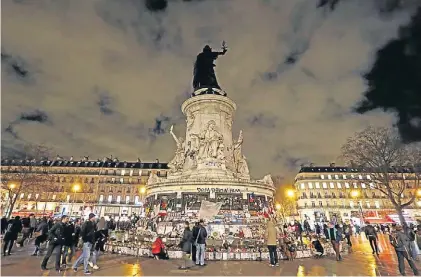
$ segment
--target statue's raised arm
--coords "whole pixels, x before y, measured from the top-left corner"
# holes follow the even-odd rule
[[[194,69],[193,87],[196,91],[201,88],[215,88],[220,89],[215,73],[214,69],[215,65],[214,62],[218,57],[220,55],[224,55],[228,50],[225,41],[222,44],[222,51],[212,51],[212,49],[208,44],[204,47],[202,52],[198,54],[195,64]]]
[[[175,135],[173,131],[173,124],[170,128],[170,133],[174,139],[178,146],[179,142],[180,143],[178,139]]]

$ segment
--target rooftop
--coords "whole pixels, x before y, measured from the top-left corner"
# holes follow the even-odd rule
[[[374,173],[379,171],[372,168],[361,168],[363,167],[357,168],[349,167],[327,166],[305,166],[300,169],[299,173],[323,173],[327,172],[346,173],[359,173],[357,172],[366,173]],[[393,167],[388,171],[391,173],[408,173],[421,172],[421,168],[399,167]]]
[[[140,161],[132,162],[113,160],[102,161],[100,160],[92,161],[94,160],[85,160],[79,161],[59,159],[51,160],[11,160],[5,159],[1,161],[1,166],[25,166],[66,167],[93,168],[125,168],[148,169],[168,169],[167,163],[161,163],[157,160],[156,162],[142,162]]]

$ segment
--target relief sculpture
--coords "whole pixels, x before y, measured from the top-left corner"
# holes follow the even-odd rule
[[[221,158],[221,153],[219,150],[224,148],[223,141],[223,136],[216,129],[216,124],[214,120],[210,120],[206,125],[205,129],[198,135],[199,145],[198,159],[206,159],[211,158],[216,159],[219,155]]]
[[[237,141],[233,146],[233,154],[235,171],[236,171],[238,177],[243,178],[249,178],[249,171],[247,163],[246,158],[242,153],[243,134],[241,130]]]
[[[187,116],[186,122],[187,124],[187,130],[190,131],[193,125],[195,120],[195,116],[191,113],[190,112]]]

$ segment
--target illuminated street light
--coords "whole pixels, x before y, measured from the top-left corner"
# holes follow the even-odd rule
[[[10,185],[9,183],[9,188],[12,189],[16,188],[16,184],[12,183]]]
[[[421,207],[421,200],[417,202],[417,204],[420,208]]]
[[[146,193],[146,189],[143,185],[140,189],[140,194],[142,194],[142,195]]]
[[[417,197],[421,197],[421,189],[418,189],[416,193]]]
[[[277,203],[275,206],[276,210],[279,210],[277,211],[281,210],[281,204]]]
[[[74,184],[72,187],[73,192],[77,192],[81,190],[81,186],[78,184]]]
[[[358,190],[354,190],[352,191],[351,192],[351,197],[356,198],[360,196],[360,192]]]
[[[293,190],[289,190],[287,191],[287,195],[289,198],[293,198],[295,195],[295,191]]]

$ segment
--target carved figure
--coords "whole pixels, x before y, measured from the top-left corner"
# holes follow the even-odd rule
[[[195,142],[193,139],[187,142],[187,144],[185,154],[185,162],[184,167],[185,169],[189,169],[196,168],[197,166],[197,154],[198,150]],[[192,135],[191,133],[191,137],[194,137],[193,133]]]
[[[205,129],[199,134],[199,153],[198,157],[201,159],[212,158],[217,158],[219,145],[220,145],[220,142],[223,138],[222,134],[219,133],[216,129],[216,124],[214,120],[210,120],[206,125]]]
[[[270,174],[265,176],[264,176],[262,180],[264,183],[269,185],[273,186],[273,184],[274,184]]]
[[[168,163],[168,168],[170,168],[170,172],[173,173],[180,171],[183,167],[185,160],[185,156],[184,154],[185,150],[184,141],[183,137],[177,138],[173,132],[173,126],[171,126],[170,131],[170,133],[173,137],[176,143],[177,149],[176,149],[174,158]]]
[[[157,174],[152,172],[149,177],[148,180],[148,184],[154,184],[158,182],[159,180],[158,176],[156,175]]]
[[[239,137],[237,141],[233,146],[233,154],[235,171],[241,176],[245,177],[249,176],[249,171],[246,159],[242,152],[243,135],[242,130],[241,130],[239,134]]]
[[[193,88],[196,90],[202,88],[216,88],[220,89],[215,73],[214,68],[215,66],[214,61],[219,57],[217,56],[224,55],[227,51],[227,47],[224,41],[222,44],[222,52],[213,52],[211,47],[208,45],[205,46],[200,54],[198,54],[194,67]]]

